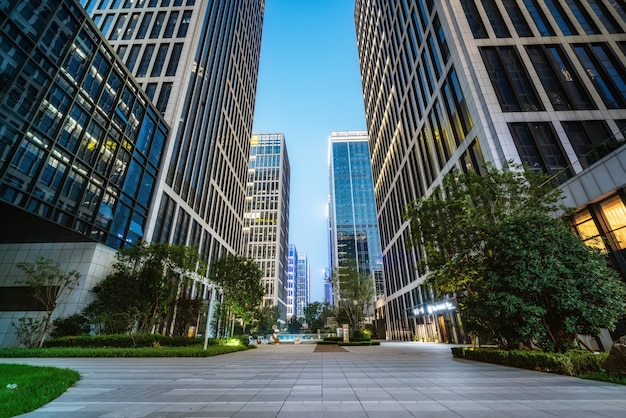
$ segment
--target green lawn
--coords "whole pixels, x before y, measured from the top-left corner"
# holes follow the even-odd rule
[[[61,369],[50,367],[41,367],[18,364],[0,364],[0,418],[7,418],[22,414],[37,409],[61,395],[79,379],[80,375],[75,371],[67,369]],[[6,387],[10,385],[15,388]]]
[[[79,374],[73,370],[48,367],[40,367],[17,364],[0,364],[0,418],[13,417],[37,409],[61,395],[80,378]],[[250,349],[244,345],[221,345],[209,346],[205,352],[202,345],[186,347],[155,347],[133,348],[113,348],[109,347],[97,348],[70,347],[66,348],[10,348],[0,349],[0,358],[81,357],[207,357]],[[15,388],[6,387],[15,385]]]

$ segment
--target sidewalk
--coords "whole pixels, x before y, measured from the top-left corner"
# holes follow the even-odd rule
[[[383,342],[381,346],[363,347],[346,347],[346,352],[314,352],[315,344],[262,345],[253,350],[207,358],[73,359],[0,359],[4,363],[9,362],[64,367],[80,371],[82,378],[77,385],[49,404],[22,417],[36,418],[191,417],[413,417],[474,417],[478,418],[515,417],[558,417],[577,418],[626,416],[626,387],[617,385],[475,362],[452,359],[449,345],[405,342]]]

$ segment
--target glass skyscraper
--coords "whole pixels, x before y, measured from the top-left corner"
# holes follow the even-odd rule
[[[16,285],[15,262],[32,260],[37,256],[51,258],[64,269],[78,269],[81,274],[80,286],[73,291],[67,303],[54,311],[57,316],[69,315],[81,309],[90,297],[90,288],[110,271],[115,250],[147,238],[149,215],[169,131],[169,126],[76,1],[24,1],[0,1],[0,202],[1,218],[0,251],[3,255],[0,265],[0,345],[11,345],[15,337],[11,325],[14,319],[39,314],[29,303],[28,289]]]
[[[431,193],[451,170],[480,170],[485,161],[500,167],[510,159],[554,176],[568,196],[565,203],[576,209],[573,228],[590,244],[606,238],[608,253],[617,269],[625,275],[626,232],[626,155],[623,132],[626,127],[626,6],[623,1],[533,0],[480,1],[462,0],[402,0],[394,1],[356,0],[355,23],[378,216],[380,226],[386,289],[385,315],[387,338],[462,342],[453,300],[423,285],[427,273],[423,267],[421,248],[411,246],[408,225],[403,216],[407,204]],[[453,308],[432,311],[442,306]]]
[[[297,259],[297,268],[296,293],[295,314],[297,318],[305,318],[304,310],[310,303],[310,268],[307,255],[303,253],[299,253]]]
[[[374,279],[377,297],[385,294],[382,279],[382,260],[371,167],[367,132],[359,131],[333,132],[330,137],[330,210],[329,219],[331,251],[331,266],[335,268],[343,266],[351,266]]]

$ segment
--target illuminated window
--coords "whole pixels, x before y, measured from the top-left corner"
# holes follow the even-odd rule
[[[615,241],[614,243],[619,250],[626,248],[626,208],[622,200],[619,196],[615,196],[605,201],[600,205],[608,226],[609,227],[609,231]]]
[[[604,252],[606,248],[597,227],[588,210],[584,210],[575,215],[574,222],[576,230],[583,241],[587,245],[601,250]]]

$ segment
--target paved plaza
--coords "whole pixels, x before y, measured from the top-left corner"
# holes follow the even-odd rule
[[[207,358],[0,359],[0,361],[71,368],[80,372],[82,379],[64,394],[49,404],[22,417],[37,418],[190,417],[342,417],[481,417],[557,417],[578,418],[601,417],[626,417],[626,386],[605,383],[452,358],[449,345],[405,342],[384,342],[380,347],[347,347],[345,352],[315,352],[315,344],[263,345],[253,350]]]

